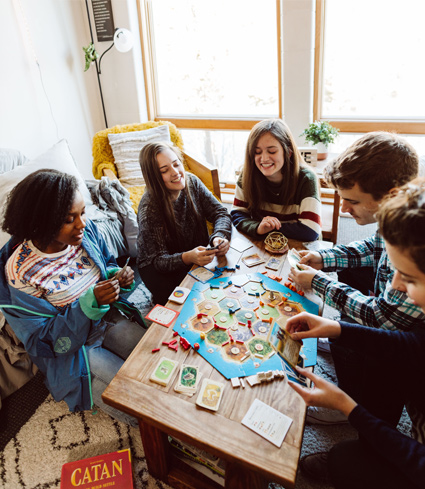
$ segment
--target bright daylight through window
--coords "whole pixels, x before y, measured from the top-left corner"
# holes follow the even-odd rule
[[[258,0],[218,0],[211,2],[188,0],[141,0],[148,38],[149,49],[145,49],[145,62],[148,56],[151,72],[148,105],[151,111],[150,118],[159,118],[171,121],[184,130],[183,137],[187,147],[189,142],[210,163],[219,168],[220,181],[235,181],[235,169],[243,162],[245,144],[248,133],[240,130],[249,130],[256,120],[280,116],[277,7],[277,0],[262,0],[261,7]],[[212,128],[219,131],[207,131]]]
[[[425,2],[421,0],[355,0],[325,0],[324,42],[321,109],[320,118],[328,120],[381,120],[425,122],[425,92],[423,88],[423,81],[425,77],[425,64],[422,59],[425,48],[425,31],[423,27],[423,21],[425,17]]]

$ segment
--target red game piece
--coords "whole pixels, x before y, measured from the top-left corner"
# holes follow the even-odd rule
[[[162,343],[163,345],[167,345],[168,347],[169,343],[170,342],[163,341]]]
[[[160,351],[160,348],[154,348],[153,350],[152,348],[152,353],[154,353]]]
[[[173,334],[174,337],[178,336],[178,332],[176,331],[174,331]]]
[[[195,343],[194,346],[194,348],[196,351],[199,350],[200,346],[199,343]]]

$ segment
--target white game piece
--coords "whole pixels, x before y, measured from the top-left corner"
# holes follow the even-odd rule
[[[240,381],[238,377],[233,378],[229,379],[231,380],[232,386],[234,388],[240,387]]]
[[[257,286],[256,285],[252,285],[251,288],[252,292],[253,291],[257,290]]]
[[[250,305],[251,304],[255,303],[255,300],[251,298],[247,299],[247,301]]]
[[[250,376],[246,377],[246,379],[250,386],[253,387],[255,385],[259,384],[260,382],[258,378],[258,374],[257,374]]]
[[[236,355],[240,353],[240,349],[237,347],[232,347],[234,348],[230,348],[232,349],[230,350],[232,354]]]
[[[220,321],[224,323],[228,320],[227,319],[225,316],[221,316],[223,317],[220,317]]]
[[[261,350],[262,352],[264,348],[262,344],[258,343],[256,344],[255,345],[255,349],[260,352]]]
[[[251,319],[253,316],[253,314],[251,313],[246,313],[245,316],[247,319]]]
[[[232,308],[233,306],[233,302],[227,302],[226,305],[228,308]]]
[[[284,310],[288,312],[292,311],[292,308],[290,306],[286,306],[285,305]]]
[[[266,309],[262,309],[261,312],[262,314],[267,315],[269,314],[269,311]]]
[[[259,354],[254,354],[255,357],[261,359],[263,359],[263,355]]]
[[[202,317],[200,321],[201,323],[206,324],[208,321],[208,319],[204,317]]]
[[[259,332],[263,333],[267,332],[267,328],[263,326],[260,326],[259,328]]]
[[[211,296],[213,299],[217,299],[218,297],[219,296],[215,293],[211,294]]]
[[[241,379],[240,377],[240,383],[243,389],[245,388],[245,384],[242,377]]]
[[[237,331],[238,329],[238,325],[239,324],[235,323],[231,325],[230,329],[234,331]]]
[[[212,309],[212,305],[211,304],[207,304],[204,306],[206,310],[208,310]]]
[[[250,352],[248,351],[241,359],[241,361],[243,361],[249,357],[250,357]]]

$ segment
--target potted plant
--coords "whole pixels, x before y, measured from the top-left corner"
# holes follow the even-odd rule
[[[300,136],[304,136],[306,142],[309,142],[317,148],[318,152],[317,156],[318,160],[322,160],[326,158],[328,153],[328,145],[334,142],[339,133],[339,129],[333,127],[329,122],[325,121],[315,121],[308,126],[303,132]]]

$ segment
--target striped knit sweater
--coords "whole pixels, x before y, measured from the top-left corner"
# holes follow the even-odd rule
[[[80,297],[88,288],[97,283],[100,278],[100,271],[82,246],[69,246],[63,251],[51,254],[46,254],[38,250],[31,241],[25,241],[19,245],[6,263],[6,275],[9,285],[29,295],[45,299],[61,311]]]
[[[277,217],[283,226],[278,230],[288,238],[306,241],[313,241],[319,237],[321,226],[321,207],[319,195],[319,189],[317,179],[313,171],[306,167],[301,167],[296,191],[292,202],[287,205],[282,205],[282,197],[280,193],[280,186],[275,185],[264,178],[263,182],[266,187],[266,192],[269,197],[256,214],[250,214],[242,189],[242,174],[237,183],[235,198],[231,212],[232,222],[238,230],[255,239],[261,239],[266,236],[257,234],[257,229],[263,217],[270,216]]]

